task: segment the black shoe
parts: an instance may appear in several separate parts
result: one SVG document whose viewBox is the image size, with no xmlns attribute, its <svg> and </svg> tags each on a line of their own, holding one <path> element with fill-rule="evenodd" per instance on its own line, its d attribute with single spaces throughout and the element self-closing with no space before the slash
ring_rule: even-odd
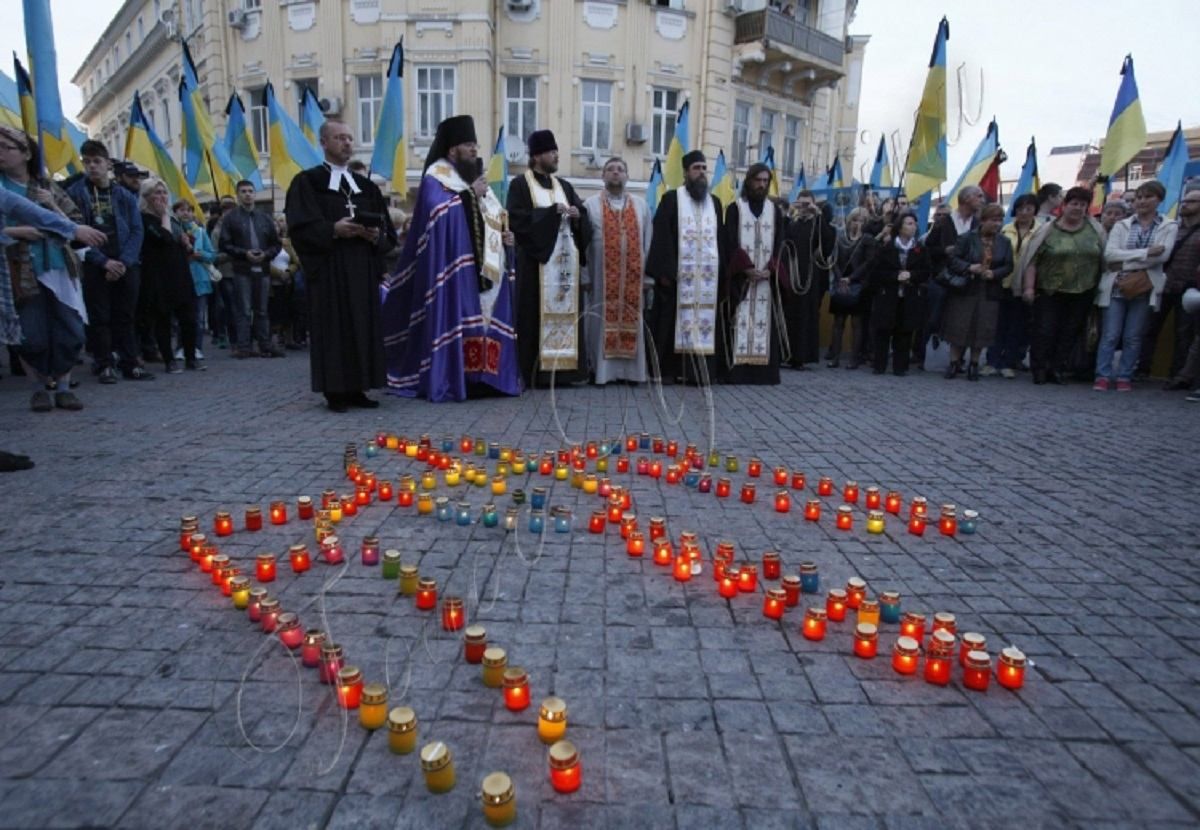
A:
<svg viewBox="0 0 1200 830">
<path fill-rule="evenodd" d="M 852 360 L 845 366 L 849 370 L 857 370 L 860 365 L 859 361 Z"/>
<path fill-rule="evenodd" d="M 1047 382 L 1057 385 L 1067 385 L 1067 379 L 1057 372 L 1049 371 L 1046 374 Z"/>
<path fill-rule="evenodd" d="M 348 411 L 348 405 L 345 399 L 340 396 L 327 394 L 326 397 L 328 409 L 333 412 L 344 413 Z"/>
<path fill-rule="evenodd" d="M 1035 385 L 1044 385 L 1047 381 L 1047 373 L 1043 370 L 1035 370 L 1032 374 L 1032 380 Z"/>
<path fill-rule="evenodd" d="M 979 381 L 980 377 L 979 367 L 978 364 L 970 363 L 967 369 L 967 377 L 968 381 Z"/>
<path fill-rule="evenodd" d="M 205 363 L 197 359 L 185 361 L 185 367 L 187 370 L 198 371 L 206 371 L 207 367 Z"/>
<path fill-rule="evenodd" d="M 827 361 L 827 368 L 838 368 L 840 365 L 840 361 L 838 358 L 834 358 Z"/>
<path fill-rule="evenodd" d="M 1165 391 L 1173 391 L 1190 390 L 1191 384 L 1189 381 L 1176 378 L 1164 384 L 1163 389 Z"/>
<path fill-rule="evenodd" d="M 881 368 L 873 368 L 872 373 L 875 375 L 881 375 L 885 374 L 885 369 Z"/>
<path fill-rule="evenodd" d="M 34 462 L 27 456 L 0 451 L 0 472 L 9 472 L 26 470 L 34 467 Z"/>
<path fill-rule="evenodd" d="M 943 375 L 944 379 L 951 380 L 957 376 L 959 372 L 959 364 L 952 360 L 948 365 Z"/>
<path fill-rule="evenodd" d="M 121 375 L 127 380 L 134 380 L 139 381 L 154 380 L 155 376 L 138 365 L 133 368 L 125 371 Z"/>
<path fill-rule="evenodd" d="M 907 370 L 896 370 L 892 373 L 897 377 L 906 377 L 908 373 Z"/>
<path fill-rule="evenodd" d="M 345 402 L 351 406 L 368 409 L 378 408 L 380 405 L 379 401 L 369 398 L 362 391 L 346 396 Z"/>
</svg>

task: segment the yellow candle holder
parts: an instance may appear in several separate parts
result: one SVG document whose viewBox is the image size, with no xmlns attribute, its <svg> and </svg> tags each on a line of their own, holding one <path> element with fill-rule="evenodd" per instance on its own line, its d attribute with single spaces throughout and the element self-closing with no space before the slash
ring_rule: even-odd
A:
<svg viewBox="0 0 1200 830">
<path fill-rule="evenodd" d="M 391 710 L 388 716 L 388 722 L 389 736 L 388 740 L 389 748 L 394 754 L 410 754 L 415 748 L 418 735 L 418 722 L 414 711 L 409 707 L 396 707 Z"/>
</svg>

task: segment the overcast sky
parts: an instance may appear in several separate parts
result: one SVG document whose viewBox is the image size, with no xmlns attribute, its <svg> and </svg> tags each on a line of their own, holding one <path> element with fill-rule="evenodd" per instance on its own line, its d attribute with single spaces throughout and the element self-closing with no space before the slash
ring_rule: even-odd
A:
<svg viewBox="0 0 1200 830">
<path fill-rule="evenodd" d="M 1133 52 L 1144 114 L 1150 131 L 1172 129 L 1181 118 L 1185 126 L 1200 125 L 1200 99 L 1187 56 L 1196 49 L 1197 0 L 1143 0 L 1132 5 L 1116 0 L 1009 0 L 1003 3 L 949 3 L 944 0 L 860 0 L 851 33 L 871 36 L 865 59 L 855 176 L 864 177 L 881 134 L 899 130 L 903 147 L 908 143 L 938 22 L 943 14 L 949 15 L 950 138 L 959 140 L 950 150 L 949 179 L 953 182 L 982 137 L 993 114 L 998 120 L 1001 142 L 1010 158 L 1004 175 L 1015 178 L 1030 136 L 1036 135 L 1042 159 L 1052 146 L 1081 143 L 1104 136 L 1117 88 L 1122 57 Z M 121 4 L 118 0 L 53 0 L 60 81 L 66 114 L 74 118 L 81 106 L 81 96 L 69 80 Z M 0 29 L 0 55 L 11 76 L 10 53 L 26 54 L 20 5 L 7 0 L 17 17 Z M 980 119 L 972 126 L 959 121 L 957 69 L 965 63 L 967 117 Z"/>
</svg>

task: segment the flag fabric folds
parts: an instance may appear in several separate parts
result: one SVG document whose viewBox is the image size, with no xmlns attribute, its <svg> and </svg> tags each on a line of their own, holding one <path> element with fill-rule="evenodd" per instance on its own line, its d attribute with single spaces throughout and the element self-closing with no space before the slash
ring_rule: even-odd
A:
<svg viewBox="0 0 1200 830">
<path fill-rule="evenodd" d="M 501 205 L 506 205 L 509 179 L 508 161 L 505 151 L 505 128 L 501 124 L 494 149 L 487 168 L 486 176 L 489 186 Z"/>
<path fill-rule="evenodd" d="M 1025 160 L 1022 167 L 1016 184 L 1011 194 L 1005 218 L 1006 225 L 1014 219 L 1014 206 L 1016 199 L 1025 194 L 1035 194 L 1041 185 L 1038 170 L 1037 154 L 1035 139 L 1032 138 L 1027 148 Z"/>
<path fill-rule="evenodd" d="M 711 191 L 718 199 L 724 211 L 737 199 L 736 183 L 733 170 L 728 167 L 724 151 L 720 150 L 717 157 L 714 168 Z"/>
<path fill-rule="evenodd" d="M 23 129 L 21 117 L 21 106 L 17 90 L 17 83 L 6 73 L 0 70 L 0 124 L 16 129 Z"/>
<path fill-rule="evenodd" d="M 683 157 L 689 150 L 690 102 L 685 101 L 678 113 L 675 125 L 675 131 L 669 146 L 665 160 L 661 166 L 662 176 L 666 189 L 676 189 L 684 183 Z"/>
<path fill-rule="evenodd" d="M 666 192 L 666 187 L 663 177 L 662 166 L 660 161 L 656 159 L 654 163 L 647 187 L 646 199 L 649 211 L 652 216 L 655 212 L 662 194 Z"/>
<path fill-rule="evenodd" d="M 404 195 L 407 191 L 407 171 L 403 95 L 403 70 L 404 58 L 403 45 L 401 41 L 395 45 L 389 64 L 385 94 L 376 127 L 374 148 L 370 165 L 372 172 L 390 179 L 394 191 Z"/>
<path fill-rule="evenodd" d="M 886 142 L 886 136 L 881 136 L 869 180 L 869 184 L 872 189 L 887 188 L 893 187 L 893 177 Z"/>
<path fill-rule="evenodd" d="M 834 161 L 827 172 L 826 183 L 826 189 L 844 188 L 847 184 L 844 179 L 844 173 L 840 161 L 840 157 L 835 157 Z"/>
<path fill-rule="evenodd" d="M 962 188 L 973 185 L 979 185 L 988 169 L 993 163 L 999 151 L 998 126 L 994 118 L 989 124 L 985 135 L 969 160 L 964 171 L 954 185 L 946 199 L 952 210 L 958 207 L 958 195 Z"/>
<path fill-rule="evenodd" d="M 28 73 L 14 53 L 14 68 L 20 118 L 20 128 L 28 135 L 37 135 L 38 131 L 35 100 L 33 95 L 32 82 Z"/>
<path fill-rule="evenodd" d="M 796 177 L 788 199 L 789 203 L 795 202 L 801 191 L 808 189 L 805 170 L 802 163 L 800 169 Z"/>
<path fill-rule="evenodd" d="M 124 157 L 148 170 L 163 181 L 172 200 L 184 199 L 190 204 L 198 217 L 204 215 L 196 198 L 182 173 L 172 159 L 169 153 L 147 120 L 140 99 L 140 93 L 135 92 L 129 120 Z"/>
<path fill-rule="evenodd" d="M 1176 218 L 1185 179 L 1185 169 L 1189 160 L 1189 153 L 1180 121 L 1169 143 L 1164 159 L 1156 176 L 1166 191 L 1166 195 L 1158 209 L 1160 213 L 1172 219 Z"/>
<path fill-rule="evenodd" d="M 236 168 L 240 177 L 253 183 L 256 189 L 260 191 L 264 187 L 259 168 L 259 153 L 248 125 L 244 107 L 237 93 L 232 93 L 225 111 L 227 117 L 225 137 L 222 142 L 229 157 Z"/>
<path fill-rule="evenodd" d="M 949 24 L 944 16 L 939 24 L 929 65 L 929 69 L 918 110 L 905 168 L 903 186 L 910 198 L 915 199 L 939 186 L 947 179 L 947 143 L 946 132 L 947 114 L 946 91 L 946 43 L 949 38 Z"/>
<path fill-rule="evenodd" d="M 781 188 L 778 173 L 775 166 L 774 146 L 768 145 L 763 154 L 761 162 L 768 167 L 770 174 L 770 182 L 768 188 L 768 197 L 773 198 L 779 198 L 781 194 Z"/>
<path fill-rule="evenodd" d="M 210 192 L 213 196 L 234 195 L 236 183 L 241 177 L 225 146 L 217 140 L 208 109 L 201 92 L 195 66 L 186 43 L 182 42 L 182 73 L 179 90 L 182 118 L 182 140 L 184 152 L 184 170 L 189 187 Z"/>
<path fill-rule="evenodd" d="M 1126 55 L 1121 70 L 1121 81 L 1110 119 L 1098 171 L 1100 176 L 1111 177 L 1133 158 L 1145 146 L 1147 131 L 1134 72 L 1134 64 L 1131 55 Z"/>
<path fill-rule="evenodd" d="M 286 191 L 296 173 L 323 163 L 323 157 L 305 138 L 299 126 L 287 114 L 275 95 L 272 84 L 268 82 L 264 90 L 264 100 L 268 115 L 268 133 L 270 166 L 273 183 Z"/>
<path fill-rule="evenodd" d="M 302 88 L 299 106 L 301 130 L 306 138 L 313 147 L 319 150 L 320 146 L 319 139 L 320 128 L 324 122 L 325 117 L 315 93 L 312 89 L 306 85 Z"/>
<path fill-rule="evenodd" d="M 37 136 L 41 149 L 42 161 L 48 173 L 52 175 L 67 168 L 76 158 L 62 109 L 58 83 L 54 34 L 49 0 L 23 0 L 26 42 L 33 82 L 32 90 L 36 114 L 36 129 L 28 134 Z"/>
</svg>

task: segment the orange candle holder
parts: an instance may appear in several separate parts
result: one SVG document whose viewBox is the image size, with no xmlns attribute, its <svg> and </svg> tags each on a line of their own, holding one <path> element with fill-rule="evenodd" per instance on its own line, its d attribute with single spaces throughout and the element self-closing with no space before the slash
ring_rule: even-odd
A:
<svg viewBox="0 0 1200 830">
<path fill-rule="evenodd" d="M 812 641 L 821 641 L 826 637 L 828 611 L 819 607 L 807 607 L 801 627 L 801 632 L 805 639 Z"/>
<path fill-rule="evenodd" d="M 269 503 L 269 511 L 270 521 L 272 525 L 282 525 L 286 523 L 287 519 L 287 512 L 285 502 L 276 500 Z"/>
<path fill-rule="evenodd" d="M 836 588 L 828 590 L 826 602 L 826 611 L 828 619 L 835 622 L 839 622 L 844 621 L 848 606 L 848 600 L 846 590 Z"/>
<path fill-rule="evenodd" d="M 675 558 L 673 569 L 673 576 L 676 582 L 685 582 L 690 581 L 692 574 L 692 569 L 690 557 L 685 553 L 683 553 Z"/>
<path fill-rule="evenodd" d="M 530 705 L 530 692 L 527 672 L 521 667 L 510 667 L 504 670 L 503 679 L 503 691 L 506 708 L 513 712 L 522 711 Z"/>
<path fill-rule="evenodd" d="M 774 508 L 777 513 L 786 513 L 790 512 L 791 502 L 790 493 L 786 490 L 782 489 L 778 490 L 774 498 Z"/>
<path fill-rule="evenodd" d="M 260 582 L 273 582 L 276 578 L 276 559 L 274 555 L 269 553 L 263 553 L 256 556 L 256 579 Z"/>
<path fill-rule="evenodd" d="M 457 631 L 463 628 L 465 624 L 465 614 L 462 597 L 446 595 L 441 601 L 441 622 L 443 631 Z"/>
<path fill-rule="evenodd" d="M 806 521 L 815 522 L 820 519 L 821 509 L 821 502 L 816 499 L 811 499 L 807 501 L 804 511 L 804 518 Z"/>
<path fill-rule="evenodd" d="M 853 528 L 853 516 L 852 507 L 846 504 L 842 504 L 837 508 L 836 521 L 837 530 L 848 531 Z"/>
<path fill-rule="evenodd" d="M 877 655 L 878 645 L 878 631 L 877 626 L 867 623 L 857 624 L 855 631 L 853 650 L 856 656 L 863 659 L 872 659 Z"/>
<path fill-rule="evenodd" d="M 1015 691 L 1020 689 L 1023 685 L 1027 660 L 1023 652 L 1015 647 L 1011 646 L 1002 650 L 996 672 L 997 682 L 1004 688 Z"/>
<path fill-rule="evenodd" d="M 764 595 L 763 614 L 764 617 L 777 621 L 782 619 L 786 606 L 786 594 L 782 588 L 769 588 Z"/>
<path fill-rule="evenodd" d="M 672 564 L 674 557 L 673 547 L 671 543 L 668 539 L 662 538 L 654 542 L 653 558 L 654 564 L 661 566 L 668 566 Z"/>
<path fill-rule="evenodd" d="M 864 597 L 861 601 L 857 609 L 857 623 L 868 623 L 878 627 L 880 620 L 880 606 L 878 601 L 874 599 Z"/>
<path fill-rule="evenodd" d="M 738 588 L 741 593 L 749 593 L 757 590 L 758 580 L 758 571 L 755 565 L 748 563 L 743 563 L 738 570 Z"/>
<path fill-rule="evenodd" d="M 581 767 L 578 750 L 570 741 L 563 740 L 557 742 L 550 747 L 548 754 L 548 762 L 551 785 L 559 793 L 568 794 L 577 791 L 581 784 Z"/>
<path fill-rule="evenodd" d="M 918 667 L 920 648 L 919 642 L 910 637 L 901 635 L 897 639 L 893 649 L 892 664 L 894 671 L 902 675 L 914 675 Z"/>
<path fill-rule="evenodd" d="M 421 577 L 418 581 L 415 603 L 417 609 L 422 610 L 433 610 L 437 605 L 437 583 L 433 578 L 425 577 Z"/>
<path fill-rule="evenodd" d="M 902 508 L 902 499 L 900 493 L 896 491 L 888 491 L 884 500 L 884 508 L 886 512 L 895 515 L 899 515 Z"/>
<path fill-rule="evenodd" d="M 643 534 L 638 531 L 631 531 L 628 536 L 626 547 L 627 554 L 631 557 L 640 557 L 644 555 L 645 547 L 645 542 Z"/>
<path fill-rule="evenodd" d="M 762 562 L 762 570 L 763 578 L 769 580 L 776 580 L 780 578 L 781 574 L 781 559 L 779 553 L 774 551 L 768 551 L 763 553 Z"/>
<path fill-rule="evenodd" d="M 991 660 L 989 655 L 983 651 L 976 650 L 968 652 L 963 668 L 963 686 L 974 691 L 986 692 L 990 681 L 991 673 Z"/>
</svg>

